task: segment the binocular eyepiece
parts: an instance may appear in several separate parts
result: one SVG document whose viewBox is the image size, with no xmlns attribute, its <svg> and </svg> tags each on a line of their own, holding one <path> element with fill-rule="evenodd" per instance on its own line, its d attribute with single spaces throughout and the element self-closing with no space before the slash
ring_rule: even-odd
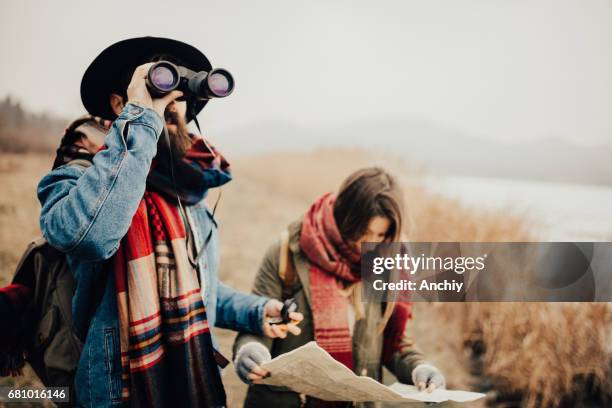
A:
<svg viewBox="0 0 612 408">
<path fill-rule="evenodd" d="M 213 69 L 209 72 L 204 71 L 196 72 L 184 67 L 176 65 L 168 61 L 159 61 L 150 67 L 146 80 L 146 84 L 149 91 L 153 97 L 161 97 L 174 90 L 180 90 L 184 93 L 183 99 L 192 99 L 205 100 L 213 98 L 220 98 L 228 96 L 233 90 L 234 86 L 234 80 L 231 74 L 225 69 Z"/>
</svg>

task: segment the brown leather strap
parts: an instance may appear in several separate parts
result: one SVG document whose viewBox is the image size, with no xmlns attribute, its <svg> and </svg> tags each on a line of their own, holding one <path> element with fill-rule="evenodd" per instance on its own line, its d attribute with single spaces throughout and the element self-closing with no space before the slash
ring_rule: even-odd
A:
<svg viewBox="0 0 612 408">
<path fill-rule="evenodd" d="M 282 294 L 282 301 L 291 298 L 293 294 L 293 289 L 295 285 L 297 278 L 292 255 L 289 246 L 289 234 L 288 230 L 284 230 L 281 234 L 281 239 L 279 263 L 279 275 L 283 283 Z"/>
<path fill-rule="evenodd" d="M 215 361 L 220 368 L 225 368 L 230 362 L 225 356 L 218 351 L 217 350 L 213 350 L 213 354 Z"/>
</svg>

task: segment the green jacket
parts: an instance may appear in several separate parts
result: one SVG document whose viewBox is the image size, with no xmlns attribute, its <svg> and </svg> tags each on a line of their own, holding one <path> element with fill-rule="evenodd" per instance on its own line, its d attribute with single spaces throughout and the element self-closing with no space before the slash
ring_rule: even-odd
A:
<svg viewBox="0 0 612 408">
<path fill-rule="evenodd" d="M 298 280 L 294 287 L 294 297 L 304 318 L 300 325 L 302 332 L 299 336 L 290 335 L 285 339 L 272 339 L 245 333 L 238 334 L 234 344 L 234 356 L 243 344 L 253 341 L 259 342 L 269 349 L 273 358 L 279 355 L 290 351 L 314 340 L 314 330 L 310 302 L 309 277 L 309 263 L 299 246 L 299 238 L 302 224 L 301 219 L 288 226 L 289 240 L 289 251 L 292 257 Z M 354 372 L 381 381 L 382 377 L 382 358 L 383 338 L 377 329 L 382 317 L 383 309 L 381 304 L 373 302 L 365 303 L 365 318 L 355 322 L 352 339 L 353 343 Z M 256 276 L 252 292 L 258 295 L 278 299 L 282 297 L 283 282 L 279 275 L 280 239 L 267 251 Z M 262 385 L 250 385 L 245 402 L 245 407 L 300 407 L 300 395 L 285 388 Z M 403 383 L 412 383 L 411 374 L 414 367 L 423 362 L 423 355 L 406 332 L 401 343 L 401 352 L 396 352 L 387 367 Z"/>
</svg>

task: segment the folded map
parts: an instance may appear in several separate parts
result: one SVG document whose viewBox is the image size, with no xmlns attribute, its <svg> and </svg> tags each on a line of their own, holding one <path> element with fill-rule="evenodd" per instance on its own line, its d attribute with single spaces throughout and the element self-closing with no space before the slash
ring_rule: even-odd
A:
<svg viewBox="0 0 612 408">
<path fill-rule="evenodd" d="M 388 387 L 369 377 L 363 376 L 358 376 L 345 366 L 335 360 L 322 348 L 312 341 L 288 353 L 281 355 L 261 366 L 272 374 L 260 382 L 262 384 L 286 387 L 294 391 L 328 401 L 352 401 L 356 402 L 375 401 L 392 401 L 399 402 L 403 401 L 442 402 L 450 400 L 460 402 L 474 401 L 485 396 L 485 394 L 465 391 L 438 389 L 430 393 L 423 391 L 418 391 L 416 387 L 404 384 L 396 383 Z"/>
</svg>

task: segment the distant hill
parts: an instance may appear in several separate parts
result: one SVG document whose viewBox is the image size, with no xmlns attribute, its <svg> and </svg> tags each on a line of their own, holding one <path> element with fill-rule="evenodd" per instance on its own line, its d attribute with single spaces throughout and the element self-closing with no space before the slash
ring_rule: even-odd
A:
<svg viewBox="0 0 612 408">
<path fill-rule="evenodd" d="M 285 122 L 263 122 L 215 135 L 214 142 L 229 154 L 254 154 L 273 151 L 297 151 L 323 147 L 348 147 L 380 152 L 398 156 L 410 163 L 423 164 L 431 173 L 443 175 L 456 175 L 479 176 L 603 185 L 612 185 L 612 145 L 591 147 L 578 146 L 564 140 L 554 138 L 526 143 L 499 143 L 449 129 L 428 121 L 407 119 L 403 120 L 371 121 L 331 127 L 300 126 Z"/>
<path fill-rule="evenodd" d="M 553 138 L 525 143 L 499 143 L 444 127 L 429 121 L 413 119 L 397 119 L 393 120 L 366 121 L 336 126 L 297 125 L 286 121 L 264 121 L 213 135 L 213 142 L 229 156 L 295 151 L 300 152 L 321 148 L 348 148 L 380 153 L 399 158 L 411 167 L 424 167 L 432 174 L 479 176 L 602 185 L 612 185 L 612 145 L 589 147 L 578 146 L 561 139 Z M 0 103 L 0 151 L 19 152 L 54 152 L 69 120 L 29 112 L 21 106 L 19 102 L 7 96 Z"/>
</svg>

